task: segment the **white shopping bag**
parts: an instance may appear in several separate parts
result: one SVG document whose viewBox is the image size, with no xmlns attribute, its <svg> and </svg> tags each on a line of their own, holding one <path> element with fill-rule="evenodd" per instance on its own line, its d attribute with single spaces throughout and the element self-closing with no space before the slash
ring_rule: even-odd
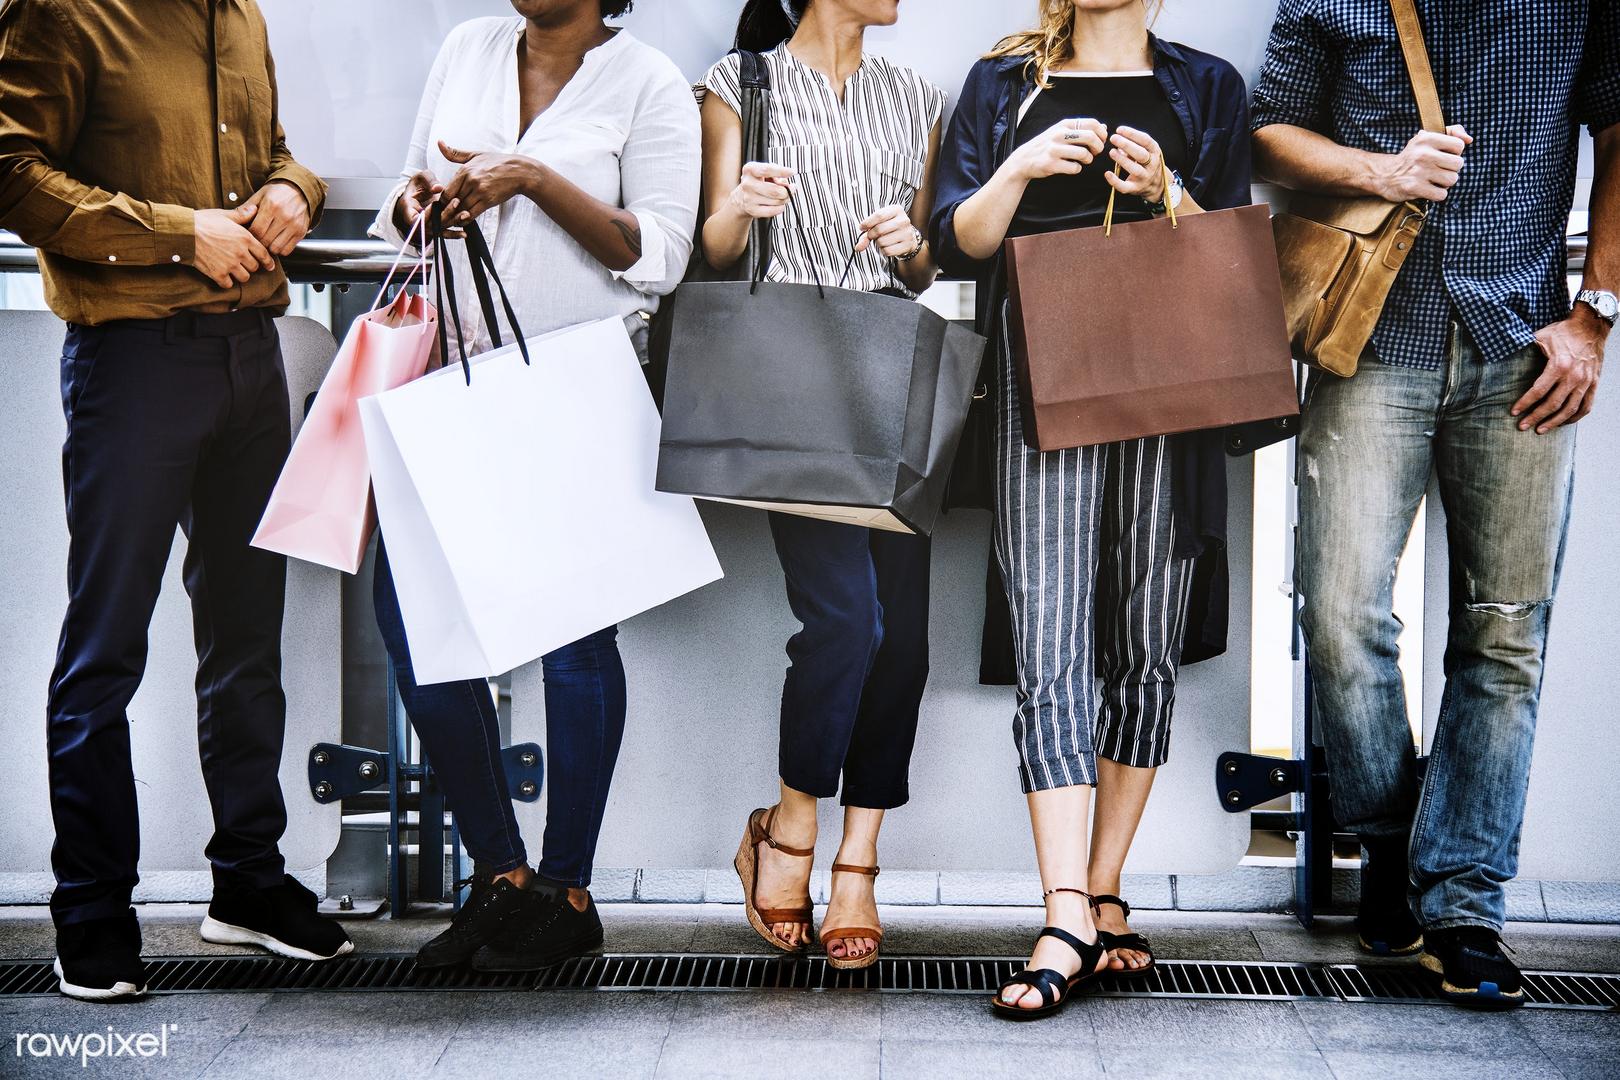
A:
<svg viewBox="0 0 1620 1080">
<path fill-rule="evenodd" d="M 607 319 L 528 339 L 529 365 L 514 345 L 473 359 L 469 380 L 456 365 L 359 403 L 376 500 L 418 683 L 427 684 L 499 674 L 721 578 L 722 571 L 692 499 L 655 491 L 660 421 L 623 322 Z"/>
</svg>

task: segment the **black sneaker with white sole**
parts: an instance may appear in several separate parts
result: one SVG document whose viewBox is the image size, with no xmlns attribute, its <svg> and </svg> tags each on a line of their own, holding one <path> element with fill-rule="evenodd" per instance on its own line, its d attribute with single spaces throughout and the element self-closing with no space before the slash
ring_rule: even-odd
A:
<svg viewBox="0 0 1620 1080">
<path fill-rule="evenodd" d="M 1361 874 L 1360 898 L 1356 923 L 1359 947 L 1366 953 L 1384 956 L 1404 956 L 1416 953 L 1423 947 L 1422 928 L 1412 912 L 1409 897 L 1409 874 L 1406 836 L 1395 838 L 1362 838 L 1366 854 Z"/>
<path fill-rule="evenodd" d="M 1442 996 L 1458 1004 L 1485 1009 L 1505 1009 L 1524 1005 L 1525 996 L 1521 974 L 1515 963 L 1503 953 L 1505 946 L 1496 929 L 1479 926 L 1462 926 L 1448 929 L 1433 929 L 1426 931 L 1421 965 L 1438 976 Z"/>
<path fill-rule="evenodd" d="M 440 968 L 468 963 L 482 947 L 499 938 L 507 926 L 527 912 L 533 912 L 545 906 L 546 898 L 518 887 L 506 879 L 493 879 L 486 875 L 474 874 L 469 897 L 446 930 L 423 945 L 418 952 L 416 962 L 419 968 Z"/>
<path fill-rule="evenodd" d="M 317 896 L 289 875 L 281 883 L 266 889 L 218 884 L 200 931 L 203 940 L 217 944 L 255 946 L 284 957 L 308 960 L 328 960 L 351 952 L 354 946 L 340 924 L 319 914 Z"/>
<path fill-rule="evenodd" d="M 113 1002 L 140 998 L 146 994 L 146 974 L 141 955 L 141 933 L 134 910 L 130 909 L 123 915 L 68 924 L 57 929 L 57 956 L 54 967 L 60 993 L 76 999 L 99 1002 Z"/>
<path fill-rule="evenodd" d="M 541 898 L 541 904 L 523 912 L 511 920 L 500 937 L 480 949 L 472 959 L 473 969 L 484 972 L 522 972 L 539 970 L 600 949 L 604 943 L 603 927 L 593 900 L 588 899 L 585 911 L 578 911 L 567 901 L 565 892 L 548 896 L 544 891 L 534 894 Z"/>
</svg>

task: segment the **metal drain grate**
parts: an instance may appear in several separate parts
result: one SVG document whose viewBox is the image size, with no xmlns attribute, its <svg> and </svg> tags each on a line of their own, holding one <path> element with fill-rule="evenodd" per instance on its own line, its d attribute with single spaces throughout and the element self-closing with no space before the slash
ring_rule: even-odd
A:
<svg viewBox="0 0 1620 1080">
<path fill-rule="evenodd" d="M 1432 978 L 1421 969 L 1405 965 L 1328 965 L 1325 970 L 1338 998 L 1348 1002 L 1422 1002 L 1434 999 Z M 1620 1010 L 1620 975 L 1541 972 L 1525 971 L 1524 976 L 1528 1005 L 1547 1007 Z"/>
<path fill-rule="evenodd" d="M 821 958 L 782 958 L 727 955 L 648 955 L 586 956 L 536 974 L 483 974 L 465 968 L 419 969 L 410 955 L 348 956 L 325 964 L 268 957 L 171 958 L 148 962 L 148 986 L 152 993 L 347 991 L 842 991 L 987 994 L 1022 967 L 1022 958 L 890 957 L 863 971 L 838 971 Z M 1097 996 L 1243 1000 L 1425 1003 L 1435 1000 L 1431 978 L 1413 966 L 1161 960 L 1147 977 L 1102 979 L 1091 992 Z M 1620 1010 L 1620 974 L 1525 972 L 1531 1007 Z M 0 961 L 0 996 L 54 994 L 57 982 L 49 961 Z"/>
<path fill-rule="evenodd" d="M 758 990 L 852 990 L 968 994 L 989 994 L 1024 965 L 1023 959 L 959 958 L 886 958 L 862 971 L 839 971 L 821 958 L 788 959 L 734 956 L 602 956 L 569 961 L 538 976 L 535 989 L 607 990 L 624 989 L 735 991 Z M 1147 976 L 1133 979 L 1111 978 L 1098 983 L 1092 992 L 1112 996 L 1161 996 L 1274 1000 L 1316 999 L 1333 996 L 1317 972 L 1304 964 L 1165 961 Z"/>
</svg>

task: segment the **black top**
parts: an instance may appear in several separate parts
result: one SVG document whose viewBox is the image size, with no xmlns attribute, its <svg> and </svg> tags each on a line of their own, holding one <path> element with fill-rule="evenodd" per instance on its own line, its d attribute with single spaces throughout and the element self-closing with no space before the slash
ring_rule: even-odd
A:
<svg viewBox="0 0 1620 1080">
<path fill-rule="evenodd" d="M 1121 124 L 1148 133 L 1159 143 L 1169 168 L 1185 176 L 1187 163 L 1183 127 L 1156 76 L 1148 72 L 1140 75 L 1053 76 L 1053 87 L 1038 94 L 1017 126 L 1016 145 L 1025 145 L 1063 119 L 1092 118 L 1105 125 L 1110 137 Z M 1103 155 L 1076 175 L 1061 174 L 1032 181 L 1028 186 L 1009 231 L 1011 237 L 1102 225 L 1111 187 L 1104 178 L 1115 164 L 1107 155 Z M 1121 196 L 1116 200 L 1115 221 L 1143 220 L 1152 214 L 1140 197 Z"/>
</svg>

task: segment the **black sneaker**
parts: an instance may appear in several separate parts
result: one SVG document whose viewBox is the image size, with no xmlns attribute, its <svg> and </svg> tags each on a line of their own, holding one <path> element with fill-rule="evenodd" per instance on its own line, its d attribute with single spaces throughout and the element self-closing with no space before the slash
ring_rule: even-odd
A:
<svg viewBox="0 0 1620 1080">
<path fill-rule="evenodd" d="M 589 900 L 584 911 L 578 911 L 567 901 L 565 891 L 548 896 L 542 889 L 534 894 L 542 901 L 511 920 L 501 937 L 479 949 L 472 959 L 472 968 L 484 972 L 522 972 L 542 969 L 602 948 L 603 928 L 593 900 Z"/>
<path fill-rule="evenodd" d="M 522 889 L 505 879 L 493 880 L 490 876 L 476 874 L 470 881 L 471 894 L 446 930 L 422 946 L 417 954 L 416 963 L 419 968 L 441 968 L 467 963 L 484 946 L 497 939 L 508 924 L 523 914 L 546 906 L 546 898 Z"/>
<path fill-rule="evenodd" d="M 317 913 L 318 901 L 315 895 L 289 875 L 278 885 L 263 889 L 218 884 L 199 933 L 209 943 L 256 946 L 290 959 L 327 960 L 353 951 L 353 944 L 340 924 Z"/>
<path fill-rule="evenodd" d="M 146 994 L 146 976 L 141 954 L 141 933 L 134 909 L 123 915 L 64 925 L 57 930 L 57 956 L 54 967 L 60 993 L 84 1001 L 109 1002 L 136 999 Z"/>
<path fill-rule="evenodd" d="M 1426 931 L 1422 966 L 1440 976 L 1440 992 L 1448 1000 L 1477 1008 L 1504 1009 L 1523 1005 L 1525 998 L 1521 974 L 1515 963 L 1502 952 L 1505 947 L 1497 931 L 1489 927 L 1463 926 Z"/>
<path fill-rule="evenodd" d="M 1360 949 L 1379 956 L 1405 956 L 1418 952 L 1423 946 L 1422 929 L 1412 912 L 1409 900 L 1409 877 L 1406 839 L 1402 838 L 1363 838 L 1366 855 L 1361 874 L 1361 893 L 1356 924 Z"/>
</svg>

